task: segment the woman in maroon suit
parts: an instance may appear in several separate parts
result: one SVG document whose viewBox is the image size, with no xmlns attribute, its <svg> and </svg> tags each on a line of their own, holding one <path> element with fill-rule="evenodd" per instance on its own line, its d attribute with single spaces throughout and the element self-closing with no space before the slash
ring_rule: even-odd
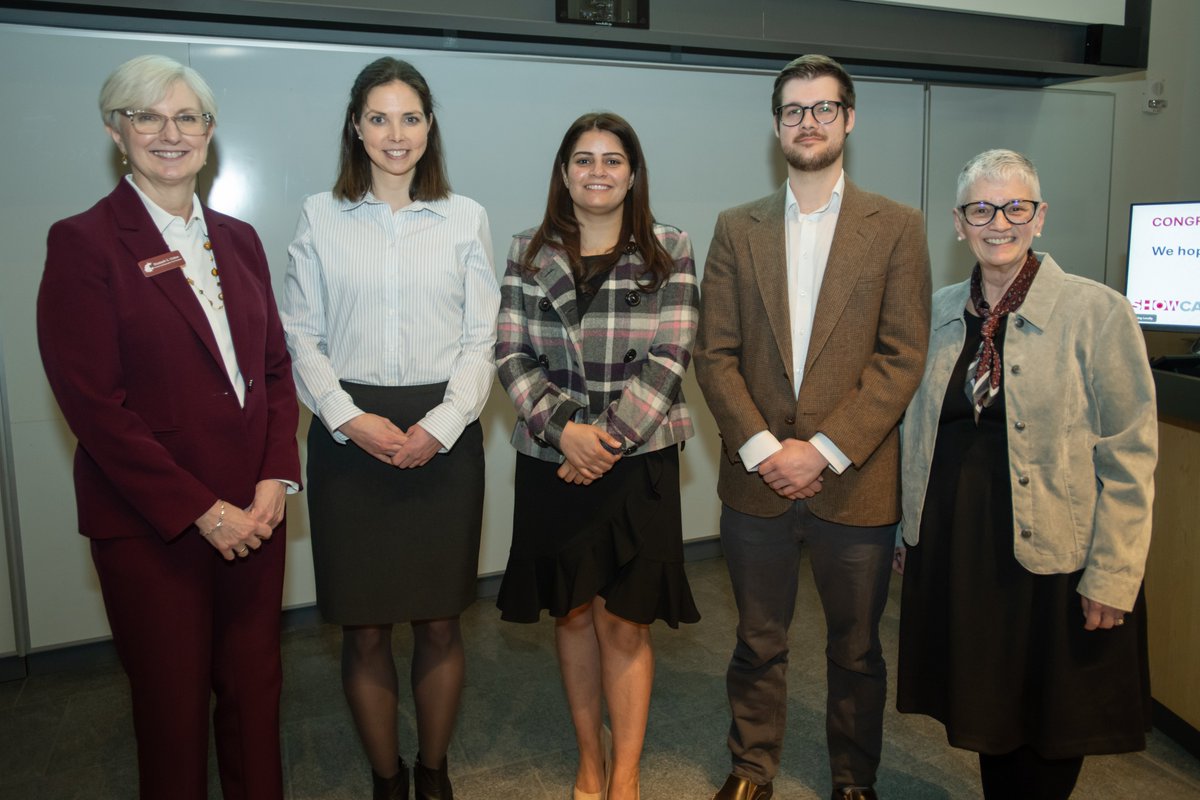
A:
<svg viewBox="0 0 1200 800">
<path fill-rule="evenodd" d="M 223 795 L 230 800 L 274 800 L 283 796 L 278 729 L 281 678 L 279 631 L 285 540 L 283 521 L 285 492 L 298 487 L 297 408 L 290 366 L 261 243 L 251 226 L 201 206 L 194 189 L 216 126 L 213 92 L 196 72 L 162 56 L 140 56 L 120 66 L 106 81 L 99 100 L 103 120 L 131 173 L 93 208 L 52 226 L 38 304 L 38 337 L 45 369 L 65 419 L 78 440 L 74 473 L 80 532 L 89 539 L 116 648 L 130 679 L 142 798 L 206 799 L 209 700 L 215 692 L 215 738 Z"/>
</svg>

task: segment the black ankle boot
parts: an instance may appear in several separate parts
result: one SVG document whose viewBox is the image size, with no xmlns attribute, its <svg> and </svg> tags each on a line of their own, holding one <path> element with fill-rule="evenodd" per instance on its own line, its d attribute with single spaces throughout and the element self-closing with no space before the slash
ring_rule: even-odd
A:
<svg viewBox="0 0 1200 800">
<path fill-rule="evenodd" d="M 373 786 L 373 800 L 409 800 L 409 774 L 408 767 L 401 757 L 398 761 L 398 772 L 390 778 L 382 778 L 372 770 Z"/>
<path fill-rule="evenodd" d="M 414 768 L 415 800 L 453 800 L 453 790 L 448 775 L 448 759 L 444 759 L 439 769 L 431 769 L 422 763 L 419 753 Z"/>
</svg>

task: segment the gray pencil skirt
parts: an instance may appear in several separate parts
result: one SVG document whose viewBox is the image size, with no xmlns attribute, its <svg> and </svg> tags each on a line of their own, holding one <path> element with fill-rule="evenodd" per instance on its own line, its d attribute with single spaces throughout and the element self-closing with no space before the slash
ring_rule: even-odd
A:
<svg viewBox="0 0 1200 800">
<path fill-rule="evenodd" d="M 475 599 L 484 491 L 484 458 L 481 426 L 476 421 L 466 428 L 449 453 L 435 455 L 424 467 L 402 470 L 383 463 L 352 444 L 339 445 L 321 422 L 314 418 L 308 437 L 307 493 L 318 606 L 325 620 L 339 625 L 370 625 L 449 617 L 460 614 Z M 342 382 L 360 409 L 383 416 L 405 430 L 443 400 L 446 384 L 400 387 L 380 387 Z"/>
</svg>

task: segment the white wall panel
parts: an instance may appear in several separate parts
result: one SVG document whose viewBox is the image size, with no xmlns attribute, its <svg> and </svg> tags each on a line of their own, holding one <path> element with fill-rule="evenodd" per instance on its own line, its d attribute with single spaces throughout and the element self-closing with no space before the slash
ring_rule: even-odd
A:
<svg viewBox="0 0 1200 800">
<path fill-rule="evenodd" d="M 1034 249 L 1049 251 L 1064 270 L 1103 282 L 1105 278 L 1113 129 L 1114 99 L 1112 94 L 1055 90 L 1031 91 L 936 86 L 931 88 L 928 204 L 928 228 L 935 288 L 965 279 L 975 261 L 965 243 L 957 242 L 951 215 L 954 206 L 958 173 L 969 158 L 989 148 L 1015 149 L 1031 158 L 1038 170 L 1043 197 L 1049 205 L 1042 237 L 1034 240 Z"/>
<path fill-rule="evenodd" d="M 877 4 L 896 5 L 944 11 L 961 12 L 1081 24 L 1098 24 L 1123 25 L 1125 21 L 1125 0 L 1007 0 L 1002 4 L 981 3 L 977 0 L 858 0 Z"/>
<path fill-rule="evenodd" d="M 109 635 L 99 584 L 91 559 L 89 541 L 77 533 L 76 514 L 71 477 L 74 441 L 61 418 L 15 423 L 12 427 L 12 442 L 19 502 L 22 553 L 31 651 L 64 643 L 91 640 Z"/>
</svg>

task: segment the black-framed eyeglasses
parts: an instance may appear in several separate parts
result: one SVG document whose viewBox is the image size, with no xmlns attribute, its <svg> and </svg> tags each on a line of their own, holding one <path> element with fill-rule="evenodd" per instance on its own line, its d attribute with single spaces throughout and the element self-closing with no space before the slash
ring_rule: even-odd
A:
<svg viewBox="0 0 1200 800">
<path fill-rule="evenodd" d="M 133 128 L 137 133 L 146 135 L 160 133 L 165 127 L 168 119 L 174 122 L 179 132 L 185 135 L 204 135 L 212 124 L 215 116 L 207 112 L 196 113 L 192 112 L 183 112 L 170 117 L 156 112 L 138 109 L 123 109 L 122 113 L 129 119 Z"/>
<path fill-rule="evenodd" d="M 850 107 L 838 101 L 822 101 L 816 104 L 809 106 L 797 104 L 785 104 L 774 109 L 775 115 L 782 125 L 789 127 L 795 127 L 801 124 L 807 111 L 811 111 L 813 119 L 817 122 L 824 125 L 830 124 L 836 120 L 840 109 Z"/>
<path fill-rule="evenodd" d="M 967 224 L 978 227 L 990 224 L 999 210 L 1009 223 L 1015 225 L 1023 225 L 1029 223 L 1035 216 L 1041 201 L 1036 201 L 1024 199 L 1013 199 L 1001 205 L 997 205 L 983 201 L 968 203 L 957 207 L 963 219 Z"/>
</svg>

